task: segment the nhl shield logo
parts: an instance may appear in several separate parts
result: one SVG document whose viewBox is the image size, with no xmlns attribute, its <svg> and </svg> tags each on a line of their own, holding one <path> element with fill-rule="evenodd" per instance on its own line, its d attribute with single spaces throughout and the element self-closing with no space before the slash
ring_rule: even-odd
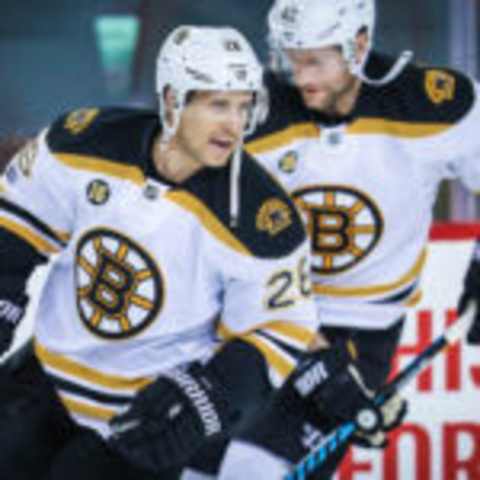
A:
<svg viewBox="0 0 480 480">
<path fill-rule="evenodd" d="M 278 163 L 278 167 L 282 172 L 290 174 L 296 170 L 298 163 L 298 157 L 297 153 L 293 151 L 289 151 L 282 157 L 280 159 Z"/>
<path fill-rule="evenodd" d="M 87 198 L 90 203 L 97 206 L 105 204 L 108 200 L 110 196 L 110 187 L 104 180 L 96 179 L 89 183 L 87 187 Z"/>
</svg>

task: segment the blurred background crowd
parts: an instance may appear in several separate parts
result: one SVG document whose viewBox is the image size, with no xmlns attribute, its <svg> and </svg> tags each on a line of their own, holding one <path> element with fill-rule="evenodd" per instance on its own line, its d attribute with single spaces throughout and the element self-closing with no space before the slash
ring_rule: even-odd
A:
<svg viewBox="0 0 480 480">
<path fill-rule="evenodd" d="M 155 59 L 158 47 L 170 30 L 180 24 L 231 25 L 240 29 L 254 45 L 264 62 L 268 58 L 266 15 L 272 0 L 21 0 L 2 0 L 0 20 L 0 164 L 4 164 L 23 139 L 34 135 L 62 112 L 79 107 L 119 104 L 156 108 L 154 84 Z M 480 2 L 472 0 L 377 0 L 378 15 L 375 45 L 383 51 L 397 53 L 406 49 L 414 51 L 416 61 L 422 63 L 454 66 L 474 76 L 478 76 L 480 35 Z M 478 217 L 479 202 L 456 184 L 443 186 L 436 210 L 436 219 L 470 220 Z"/>
</svg>

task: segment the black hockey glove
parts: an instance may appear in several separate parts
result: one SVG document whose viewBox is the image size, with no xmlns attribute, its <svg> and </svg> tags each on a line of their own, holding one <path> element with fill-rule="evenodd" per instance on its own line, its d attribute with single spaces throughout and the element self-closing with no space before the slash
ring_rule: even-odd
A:
<svg viewBox="0 0 480 480">
<path fill-rule="evenodd" d="M 0 356 L 4 354 L 10 347 L 13 341 L 14 333 L 15 329 L 23 317 L 25 313 L 26 306 L 28 302 L 28 295 L 23 294 L 15 298 L 0 297 Z"/>
<path fill-rule="evenodd" d="M 372 400 L 372 395 L 365 386 L 360 374 L 351 362 L 351 357 L 342 343 L 328 349 L 323 349 L 310 353 L 308 359 L 303 361 L 289 379 L 294 391 L 305 401 L 314 405 L 323 416 L 328 416 L 339 423 L 351 420 L 355 421 L 358 430 L 365 434 L 372 434 L 382 429 L 382 414 L 380 408 L 375 405 Z"/>
<path fill-rule="evenodd" d="M 222 386 L 213 375 L 198 363 L 194 363 L 184 370 L 176 369 L 160 377 L 153 383 L 141 391 L 134 400 L 129 410 L 125 413 L 114 418 L 111 423 L 113 434 L 110 441 L 111 447 L 129 462 L 141 468 L 157 473 L 169 468 L 182 465 L 202 444 L 205 440 L 222 432 L 229 422 L 229 409 Z"/>
<path fill-rule="evenodd" d="M 475 305 L 475 315 L 474 320 L 467 335 L 467 342 L 471 344 L 480 344 L 480 240 L 477 239 L 472 256 L 464 281 L 464 288 L 459 300 L 457 310 L 459 315 L 462 315 L 465 311 L 469 303 L 473 301 Z"/>
</svg>

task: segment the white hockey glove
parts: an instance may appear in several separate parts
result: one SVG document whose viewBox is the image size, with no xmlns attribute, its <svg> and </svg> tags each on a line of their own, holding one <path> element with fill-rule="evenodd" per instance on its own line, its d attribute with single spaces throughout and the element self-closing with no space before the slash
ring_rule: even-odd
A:
<svg viewBox="0 0 480 480">
<path fill-rule="evenodd" d="M 402 423 L 408 411 L 408 402 L 398 394 L 395 394 L 386 402 L 380 407 L 381 417 L 381 428 L 376 431 L 376 432 L 369 434 L 359 431 L 352 436 L 352 444 L 366 448 L 385 448 L 388 444 L 387 433 L 396 428 Z"/>
</svg>

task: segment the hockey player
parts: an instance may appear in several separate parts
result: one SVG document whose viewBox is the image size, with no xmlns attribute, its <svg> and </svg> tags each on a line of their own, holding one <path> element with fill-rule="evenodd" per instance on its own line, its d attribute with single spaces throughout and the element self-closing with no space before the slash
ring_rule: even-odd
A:
<svg viewBox="0 0 480 480">
<path fill-rule="evenodd" d="M 318 327 L 310 290 L 308 244 L 301 221 L 288 195 L 241 148 L 244 134 L 254 130 L 262 108 L 262 69 L 244 36 L 229 28 L 204 28 L 184 26 L 173 31 L 159 52 L 157 74 L 160 114 L 130 109 L 82 109 L 63 115 L 18 154 L 6 169 L 0 201 L 0 338 L 5 352 L 27 305 L 26 283 L 34 268 L 56 255 L 40 298 L 35 321 L 34 356 L 9 373 L 1 369 L 0 464 L 4 478 L 57 480 L 132 479 L 168 479 L 206 439 L 225 435 L 291 373 L 312 342 Z M 328 348 L 314 354 L 330 378 L 326 397 L 316 395 L 312 402 L 319 407 L 322 399 L 326 413 L 341 419 L 364 407 L 376 410 L 348 366 L 349 358 Z"/>
<path fill-rule="evenodd" d="M 390 368 L 390 361 L 398 342 L 407 308 L 417 303 L 420 297 L 420 275 L 425 262 L 428 233 L 432 218 L 432 208 L 440 180 L 458 177 L 471 190 L 480 188 L 480 140 L 477 133 L 480 116 L 477 85 L 465 75 L 447 68 L 419 67 L 410 62 L 411 53 L 404 53 L 396 60 L 372 50 L 375 16 L 374 0 L 275 0 L 268 18 L 274 73 L 266 76 L 271 103 L 269 118 L 247 142 L 246 147 L 287 189 L 301 211 L 311 240 L 312 264 L 311 275 L 318 316 L 322 322 L 322 332 L 332 341 L 353 341 L 358 355 L 358 365 L 369 387 L 375 389 L 384 383 Z M 466 298 L 480 299 L 480 269 L 472 264 Z M 476 327 L 476 341 L 480 340 L 480 317 Z"/>
</svg>

